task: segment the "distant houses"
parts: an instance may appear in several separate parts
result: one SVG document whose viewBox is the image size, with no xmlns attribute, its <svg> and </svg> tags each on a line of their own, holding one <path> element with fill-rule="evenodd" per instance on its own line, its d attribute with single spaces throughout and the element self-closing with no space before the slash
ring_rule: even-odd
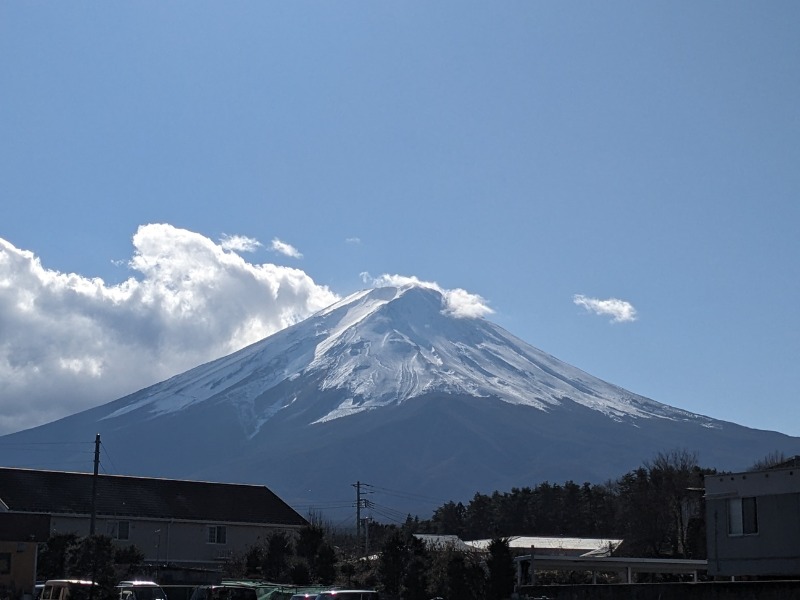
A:
<svg viewBox="0 0 800 600">
<path fill-rule="evenodd" d="M 152 478 L 65 472 L 0 467 L 0 585 L 16 571 L 20 561 L 30 561 L 27 545 L 25 554 L 16 550 L 23 545 L 46 541 L 50 534 L 61 533 L 89 534 L 93 519 L 95 533 L 110 536 L 119 547 L 135 545 L 145 554 L 145 562 L 166 563 L 182 567 L 217 568 L 234 553 L 243 551 L 274 531 L 297 530 L 308 522 L 265 486 L 205 482 Z"/>
</svg>

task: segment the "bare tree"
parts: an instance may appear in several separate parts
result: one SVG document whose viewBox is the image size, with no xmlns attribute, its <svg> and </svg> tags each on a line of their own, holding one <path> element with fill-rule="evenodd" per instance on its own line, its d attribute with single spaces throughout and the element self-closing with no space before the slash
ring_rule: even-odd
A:
<svg viewBox="0 0 800 600">
<path fill-rule="evenodd" d="M 756 461 L 749 469 L 749 471 L 757 471 L 769 469 L 787 461 L 787 459 L 783 452 L 779 451 L 772 451 L 764 457 Z"/>
<path fill-rule="evenodd" d="M 667 452 L 659 452 L 652 461 L 645 462 L 651 484 L 656 492 L 655 497 L 660 499 L 668 520 L 666 524 L 668 528 L 667 537 L 674 556 L 685 556 L 687 552 L 687 534 L 689 522 L 699 508 L 697 495 L 694 491 L 703 486 L 703 473 L 698 464 L 697 453 L 682 449 L 675 449 Z"/>
</svg>

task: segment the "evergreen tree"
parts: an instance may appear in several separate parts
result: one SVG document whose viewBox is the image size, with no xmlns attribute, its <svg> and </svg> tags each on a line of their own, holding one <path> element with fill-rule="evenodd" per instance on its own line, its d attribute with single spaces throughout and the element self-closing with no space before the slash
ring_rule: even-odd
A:
<svg viewBox="0 0 800 600">
<path fill-rule="evenodd" d="M 405 537 L 399 530 L 395 530 L 384 542 L 380 555 L 378 567 L 378 574 L 382 585 L 387 594 L 392 595 L 399 595 L 401 586 L 405 572 L 405 568 L 409 558 L 409 550 L 407 546 Z"/>
<path fill-rule="evenodd" d="M 324 531 L 321 526 L 310 524 L 300 529 L 296 544 L 296 552 L 298 556 L 304 558 L 308 565 L 312 578 L 316 575 L 317 569 L 318 555 L 325 536 Z"/>
<path fill-rule="evenodd" d="M 284 580 L 288 570 L 288 563 L 289 559 L 292 555 L 292 546 L 286 534 L 282 530 L 272 534 L 267 541 L 266 551 L 263 558 L 262 567 L 262 572 L 264 577 L 271 581 L 280 581 Z"/>
<path fill-rule="evenodd" d="M 336 578 L 336 573 L 337 557 L 334 547 L 327 542 L 323 542 L 318 549 L 316 563 L 316 580 L 323 584 L 328 585 L 333 584 Z"/>
<path fill-rule="evenodd" d="M 494 537 L 496 528 L 496 522 L 494 518 L 494 507 L 491 497 L 478 493 L 476 493 L 472 500 L 468 503 L 465 513 L 465 530 L 464 532 L 468 539 L 479 539 L 483 537 Z"/>
<path fill-rule="evenodd" d="M 410 536 L 407 541 L 408 555 L 408 560 L 406 565 L 402 583 L 402 597 L 406 600 L 426 600 L 428 597 L 427 591 L 428 585 L 428 573 L 430 565 L 430 558 L 424 543 L 420 540 Z"/>
<path fill-rule="evenodd" d="M 300 586 L 311 584 L 311 574 L 307 563 L 304 558 L 294 562 L 289 569 L 289 578 L 292 584 Z"/>
<path fill-rule="evenodd" d="M 117 580 L 114 558 L 116 553 L 113 541 L 109 536 L 101 535 L 83 537 L 68 554 L 66 575 L 70 578 L 89 580 L 97 583 L 95 587 L 88 589 L 78 589 L 70 596 L 72 600 L 89 600 L 90 596 L 96 599 L 112 597 Z"/>
<path fill-rule="evenodd" d="M 462 535 L 465 527 L 465 516 L 466 510 L 462 503 L 455 503 L 451 501 L 436 509 L 431 520 L 433 526 L 431 530 L 433 533 L 445 535 Z"/>
<path fill-rule="evenodd" d="M 514 590 L 515 578 L 515 568 L 508 538 L 495 538 L 489 543 L 488 550 L 489 556 L 487 560 L 488 575 L 487 580 L 487 599 L 492 600 L 504 600 L 511 597 Z"/>
<path fill-rule="evenodd" d="M 478 560 L 474 555 L 451 549 L 435 552 L 433 556 L 430 572 L 430 595 L 461 600 L 483 600 L 485 596 L 485 573 Z"/>
<path fill-rule="evenodd" d="M 41 580 L 63 578 L 67 572 L 67 563 L 68 557 L 73 548 L 77 545 L 78 539 L 77 535 L 73 533 L 51 535 L 45 544 L 39 548 L 37 567 L 37 577 Z"/>
<path fill-rule="evenodd" d="M 123 577 L 130 577 L 140 572 L 144 563 L 145 555 L 136 545 L 130 545 L 129 546 L 115 549 L 114 556 L 114 561 L 117 566 L 118 573 L 124 569 Z"/>
</svg>

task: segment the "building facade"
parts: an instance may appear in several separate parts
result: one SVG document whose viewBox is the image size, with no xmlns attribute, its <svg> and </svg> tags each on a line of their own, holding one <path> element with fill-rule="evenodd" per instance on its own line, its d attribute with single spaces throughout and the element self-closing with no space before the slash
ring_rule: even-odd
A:
<svg viewBox="0 0 800 600">
<path fill-rule="evenodd" d="M 17 597 L 33 595 L 35 582 L 38 544 L 47 540 L 49 528 L 49 516 L 40 514 L 14 514 L 3 511 L 3 503 L 0 499 L 0 598 Z"/>
<path fill-rule="evenodd" d="M 707 475 L 705 481 L 708 575 L 726 577 L 769 576 L 800 576 L 800 462 L 787 461 L 788 466 L 743 473 Z"/>
<path fill-rule="evenodd" d="M 147 563 L 167 563 L 184 567 L 215 568 L 235 553 L 244 551 L 277 530 L 291 532 L 307 524 L 306 520 L 264 486 L 190 481 L 21 469 L 0 468 L 0 513 L 17 514 L 45 514 L 49 516 L 49 533 L 74 533 L 81 537 L 90 533 L 109 535 L 120 548 L 133 545 L 143 552 Z"/>
</svg>

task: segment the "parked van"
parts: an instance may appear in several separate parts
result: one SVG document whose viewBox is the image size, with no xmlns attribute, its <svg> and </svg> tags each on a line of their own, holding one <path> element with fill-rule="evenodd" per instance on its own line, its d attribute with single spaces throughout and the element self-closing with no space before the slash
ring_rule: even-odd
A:
<svg viewBox="0 0 800 600">
<path fill-rule="evenodd" d="M 132 581 L 122 581 L 115 587 L 119 592 L 119 600 L 168 600 L 164 591 L 157 583 L 150 581 L 134 580 Z"/>
<path fill-rule="evenodd" d="M 87 600 L 91 595 L 97 600 L 101 600 L 99 590 L 96 584 L 88 580 L 65 580 L 50 580 L 46 581 L 41 593 L 40 600 Z"/>
</svg>

